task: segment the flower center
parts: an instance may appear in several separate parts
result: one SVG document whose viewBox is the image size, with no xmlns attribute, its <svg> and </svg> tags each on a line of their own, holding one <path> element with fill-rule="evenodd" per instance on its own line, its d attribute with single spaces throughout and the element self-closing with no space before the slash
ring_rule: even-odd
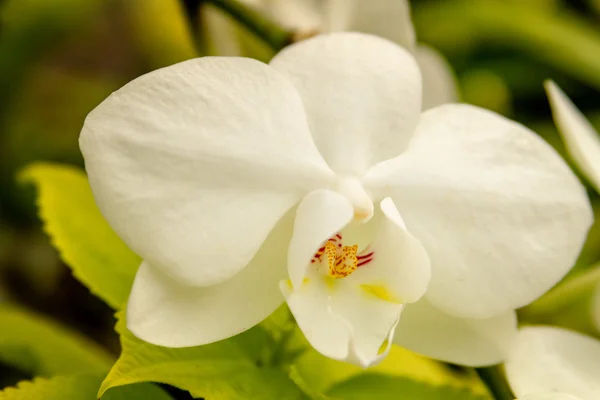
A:
<svg viewBox="0 0 600 400">
<path fill-rule="evenodd" d="M 338 233 L 327 241 L 315 254 L 310 263 L 316 265 L 318 270 L 327 276 L 334 278 L 342 278 L 348 276 L 358 268 L 371 262 L 374 257 L 374 252 L 367 249 L 360 254 L 357 254 L 358 249 L 358 245 L 346 246 L 343 245 L 342 235 Z"/>
</svg>

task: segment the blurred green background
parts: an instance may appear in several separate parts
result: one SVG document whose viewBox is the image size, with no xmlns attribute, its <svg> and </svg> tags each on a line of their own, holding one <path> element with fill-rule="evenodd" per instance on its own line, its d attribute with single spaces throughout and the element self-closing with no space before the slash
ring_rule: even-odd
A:
<svg viewBox="0 0 600 400">
<path fill-rule="evenodd" d="M 51 245 L 37 217 L 33 188 L 20 186 L 15 178 L 19 170 L 34 160 L 54 161 L 84 166 L 78 147 L 78 135 L 86 115 L 114 90 L 143 73 L 183 60 L 203 55 L 217 55 L 225 51 L 219 44 L 218 30 L 213 29 L 214 15 L 202 1 L 155 0 L 5 0 L 0 3 L 0 301 L 10 301 L 47 315 L 87 335 L 117 354 L 119 341 L 113 330 L 115 322 L 110 308 L 74 279 Z M 488 108 L 528 125 L 546 139 L 564 156 L 564 150 L 553 124 L 542 84 L 545 79 L 555 79 L 596 126 L 600 126 L 600 0 L 414 0 L 412 6 L 418 40 L 435 47 L 447 57 L 457 76 L 462 101 Z M 576 269 L 585 269 L 600 258 L 600 227 L 594 227 Z M 268 47 L 239 25 L 244 54 L 265 60 L 271 56 Z M 10 368 L 0 363 L 0 388 L 30 376 L 29 372 Z M 590 191 L 596 210 L 600 211 L 597 195 Z"/>
</svg>

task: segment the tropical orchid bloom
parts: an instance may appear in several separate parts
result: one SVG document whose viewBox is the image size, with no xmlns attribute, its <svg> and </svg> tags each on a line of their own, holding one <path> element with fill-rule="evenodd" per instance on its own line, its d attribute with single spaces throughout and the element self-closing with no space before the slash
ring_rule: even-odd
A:
<svg viewBox="0 0 600 400">
<path fill-rule="evenodd" d="M 454 75 L 449 65 L 440 53 L 426 45 L 417 45 L 415 31 L 411 20 L 409 0 L 243 0 L 248 4 L 256 7 L 284 26 L 295 31 L 302 37 L 319 32 L 333 32 L 352 31 L 373 34 L 390 40 L 404 47 L 412 52 L 420 67 L 424 85 L 422 93 L 423 109 L 428 109 L 443 104 L 454 102 L 458 99 Z"/>
<path fill-rule="evenodd" d="M 600 341 L 582 334 L 556 327 L 527 327 L 521 329 L 517 335 L 512 347 L 505 365 L 506 374 L 511 387 L 520 400 L 595 400 L 600 399 Z"/>
<path fill-rule="evenodd" d="M 599 194 L 600 192 L 600 138 L 597 132 L 592 125 L 561 89 L 552 81 L 546 81 L 545 86 L 550 102 L 555 122 L 569 153 L 580 170 L 594 187 Z"/>
<path fill-rule="evenodd" d="M 143 75 L 110 96 L 88 116 L 79 139 L 91 185 L 99 207 L 116 232 L 143 258 L 128 304 L 128 327 L 135 335 L 151 343 L 172 347 L 201 345 L 233 336 L 257 324 L 281 305 L 284 296 L 303 333 L 314 348 L 326 356 L 367 366 L 384 357 L 392 342 L 438 359 L 469 365 L 495 364 L 503 360 L 516 328 L 515 309 L 531 302 L 560 280 L 574 263 L 592 220 L 590 205 L 583 186 L 553 149 L 527 128 L 493 113 L 469 105 L 451 104 L 420 113 L 422 88 L 419 68 L 410 52 L 382 38 L 358 33 L 336 33 L 314 37 L 286 48 L 267 65 L 252 59 L 209 57 L 191 60 Z"/>
</svg>

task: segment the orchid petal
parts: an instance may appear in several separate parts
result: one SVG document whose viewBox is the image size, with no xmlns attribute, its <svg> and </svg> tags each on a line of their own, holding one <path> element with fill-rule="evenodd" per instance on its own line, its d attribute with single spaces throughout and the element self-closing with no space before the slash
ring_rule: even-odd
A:
<svg viewBox="0 0 600 400">
<path fill-rule="evenodd" d="M 420 45 L 415 48 L 414 55 L 421 71 L 423 84 L 422 110 L 426 110 L 444 104 L 456 102 L 458 98 L 457 94 L 458 92 L 454 74 L 449 64 L 438 51 L 429 46 Z"/>
<path fill-rule="evenodd" d="M 546 81 L 545 86 L 550 102 L 555 122 L 566 146 L 571 156 L 579 168 L 594 187 L 599 194 L 600 192 L 600 138 L 597 132 L 591 124 L 561 89 L 553 81 Z"/>
<path fill-rule="evenodd" d="M 411 18 L 410 3 L 406 0 L 327 0 L 326 5 L 324 31 L 329 32 L 349 31 L 369 33 L 392 41 L 412 51 L 415 46 L 415 33 Z"/>
<path fill-rule="evenodd" d="M 327 190 L 319 190 L 310 193 L 303 199 L 297 208 L 293 235 L 289 245 L 288 260 L 288 270 L 291 282 L 294 288 L 298 288 L 306 275 L 308 267 L 313 256 L 323 244 L 341 230 L 352 221 L 354 212 L 353 207 L 346 198 L 339 193 Z"/>
<path fill-rule="evenodd" d="M 136 276 L 128 304 L 127 317 L 128 328 L 138 337 L 153 344 L 171 347 L 183 347 L 201 345 L 224 339 L 243 332 L 261 321 L 277 309 L 284 300 L 279 290 L 279 281 L 287 275 L 285 264 L 287 253 L 287 244 L 291 237 L 294 213 L 290 212 L 280 220 L 256 255 L 246 268 L 232 278 L 220 284 L 209 287 L 196 287 L 183 284 L 171 278 L 159 269 L 154 267 L 147 262 L 143 262 Z"/>
<path fill-rule="evenodd" d="M 389 352 L 392 339 L 403 305 L 392 299 L 383 299 L 364 290 L 355 280 L 351 282 L 344 278 L 335 281 L 322 275 L 314 269 L 310 269 L 300 287 L 296 289 L 287 281 L 283 281 L 280 286 L 289 307 L 305 337 L 316 350 L 328 357 L 357 364 L 366 367 L 380 361 Z"/>
<path fill-rule="evenodd" d="M 375 198 L 391 195 L 410 232 L 423 244 L 432 262 L 432 277 L 427 294 L 428 300 L 436 307 L 455 316 L 482 319 L 502 314 L 528 304 L 558 282 L 574 264 L 592 221 L 591 207 L 584 188 L 558 154 L 543 140 L 523 126 L 491 112 L 471 106 L 453 104 L 438 107 L 424 113 L 408 150 L 399 157 L 376 165 L 365 177 L 365 185 L 372 190 Z"/>
<path fill-rule="evenodd" d="M 412 303 L 418 301 L 425 293 L 431 277 L 430 263 L 427 253 L 421 244 L 407 231 L 403 221 L 394 204 L 390 198 L 386 198 L 380 203 L 381 211 L 385 217 L 380 220 L 375 236 L 365 252 L 374 252 L 373 261 L 359 268 L 345 279 L 358 285 L 366 285 L 375 290 L 382 290 L 388 293 L 400 303 Z"/>
<path fill-rule="evenodd" d="M 513 392 L 518 396 L 524 396 L 532 394 L 548 392 L 564 392 L 585 400 L 597 400 L 600 396 L 600 381 L 598 377 L 600 369 L 600 341 L 582 334 L 560 328 L 540 326 L 536 327 L 527 327 L 520 330 L 505 366 L 506 373 Z"/>
<path fill-rule="evenodd" d="M 405 149 L 418 120 L 421 102 L 421 80 L 418 66 L 409 52 L 381 38 L 360 33 L 339 33 L 318 36 L 288 47 L 278 54 L 269 64 L 291 79 L 304 101 L 311 133 L 319 150 L 334 171 L 361 177 L 370 165 L 397 155 Z"/>
<path fill-rule="evenodd" d="M 404 311 L 394 339 L 394 343 L 415 352 L 444 361 L 457 364 L 471 366 L 483 366 L 497 364 L 504 360 L 517 331 L 517 320 L 514 312 L 509 312 L 499 316 L 481 320 L 459 318 L 447 314 L 430 304 L 425 298 L 418 302 L 407 306 Z"/>
<path fill-rule="evenodd" d="M 81 134 L 80 143 L 95 198 L 104 216 L 125 242 L 149 264 L 185 284 L 207 286 L 220 283 L 231 277 L 249 263 L 277 221 L 309 191 L 328 184 L 334 175 L 319 154 L 310 136 L 302 103 L 294 87 L 273 68 L 252 59 L 207 57 L 188 61 L 149 73 L 131 82 L 109 97 L 88 116 Z"/>
</svg>

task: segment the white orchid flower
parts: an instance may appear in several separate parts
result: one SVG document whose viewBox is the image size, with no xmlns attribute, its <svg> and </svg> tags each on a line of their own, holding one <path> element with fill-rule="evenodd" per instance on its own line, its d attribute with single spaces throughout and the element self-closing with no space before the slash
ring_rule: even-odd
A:
<svg viewBox="0 0 600 400">
<path fill-rule="evenodd" d="M 412 52 L 420 67 L 423 80 L 423 89 L 422 93 L 423 109 L 428 109 L 439 105 L 458 101 L 457 89 L 454 75 L 448 63 L 441 54 L 429 46 L 417 44 L 415 32 L 411 19 L 409 0 L 247 0 L 243 1 L 260 10 L 289 29 L 297 31 L 301 37 L 316 32 L 328 33 L 333 32 L 352 31 L 373 34 L 390 40 L 404 47 Z"/>
<path fill-rule="evenodd" d="M 128 304 L 128 326 L 136 336 L 153 343 L 171 347 L 201 345 L 233 336 L 260 322 L 283 302 L 280 289 L 306 338 L 319 352 L 332 358 L 370 365 L 385 355 L 393 342 L 433 357 L 467 365 L 499 363 L 516 328 L 514 309 L 529 303 L 559 281 L 574 263 L 592 221 L 591 210 L 584 188 L 558 155 L 533 132 L 494 113 L 468 105 L 448 104 L 420 114 L 421 84 L 419 69 L 410 52 L 384 39 L 354 32 L 322 35 L 287 47 L 267 65 L 251 59 L 210 57 L 192 60 L 143 75 L 116 92 L 89 114 L 79 139 L 97 204 L 117 233 L 143 258 Z"/>
<path fill-rule="evenodd" d="M 600 341 L 579 333 L 560 328 L 539 326 L 522 328 L 517 335 L 512 347 L 505 365 L 506 374 L 511 387 L 520 400 L 600 400 Z"/>
</svg>

